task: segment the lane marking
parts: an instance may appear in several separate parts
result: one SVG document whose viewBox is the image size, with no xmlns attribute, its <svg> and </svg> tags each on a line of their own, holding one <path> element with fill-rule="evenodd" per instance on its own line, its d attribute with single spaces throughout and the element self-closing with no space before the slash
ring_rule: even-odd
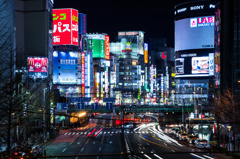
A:
<svg viewBox="0 0 240 159">
<path fill-rule="evenodd" d="M 83 148 L 80 150 L 83 151 L 85 149 Z"/>
<path fill-rule="evenodd" d="M 87 144 L 90 139 L 89 137 L 87 141 L 85 144 Z"/>
<path fill-rule="evenodd" d="M 202 155 L 205 157 L 211 159 L 215 159 L 206 155 Z"/>
<path fill-rule="evenodd" d="M 99 151 L 101 151 L 101 147 L 99 147 Z"/>
<path fill-rule="evenodd" d="M 101 142 L 102 145 L 104 138 L 104 134 Z"/>
<path fill-rule="evenodd" d="M 153 155 L 159 159 L 164 159 L 162 158 L 156 154 Z"/>
<path fill-rule="evenodd" d="M 152 158 L 145 154 L 144 155 L 145 157 L 149 159 L 153 159 Z"/>
<path fill-rule="evenodd" d="M 77 144 L 80 144 L 80 142 L 77 142 Z"/>
<path fill-rule="evenodd" d="M 66 147 L 65 150 L 64 148 L 62 152 L 65 152 L 66 151 Z"/>
<path fill-rule="evenodd" d="M 192 153 L 189 153 L 192 155 L 196 157 L 202 159 L 206 159 L 202 157 Z"/>
</svg>

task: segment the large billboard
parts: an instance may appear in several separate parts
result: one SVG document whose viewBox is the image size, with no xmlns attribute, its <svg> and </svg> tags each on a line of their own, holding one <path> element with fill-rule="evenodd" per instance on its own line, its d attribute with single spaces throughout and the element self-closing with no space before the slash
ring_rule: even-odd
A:
<svg viewBox="0 0 240 159">
<path fill-rule="evenodd" d="M 175 61 L 175 68 L 176 78 L 181 77 L 199 77 L 210 76 L 214 76 L 214 53 L 210 53 L 206 55 L 206 54 L 201 56 L 201 54 L 193 53 L 189 53 L 191 54 L 180 54 L 181 58 L 176 58 Z"/>
<path fill-rule="evenodd" d="M 47 76 L 48 63 L 48 59 L 47 58 L 39 57 L 28 57 L 28 71 L 29 77 L 34 78 L 46 78 Z"/>
<path fill-rule="evenodd" d="M 78 45 L 78 10 L 72 9 L 53 9 L 53 45 Z"/>
<path fill-rule="evenodd" d="M 78 64 L 77 61 L 78 57 L 78 53 L 76 52 L 70 52 L 58 51 L 54 51 L 53 54 L 53 84 L 77 84 L 77 68 Z"/>
<path fill-rule="evenodd" d="M 196 49 L 207 49 L 214 48 L 214 24 L 215 20 L 214 16 L 204 16 L 202 17 L 198 17 L 182 19 L 177 21 L 175 21 L 175 51 L 187 50 Z"/>
<path fill-rule="evenodd" d="M 88 37 L 88 48 L 93 50 L 92 51 L 93 58 L 105 58 L 105 35 L 98 34 L 94 34 L 92 35 L 87 35 Z"/>
</svg>

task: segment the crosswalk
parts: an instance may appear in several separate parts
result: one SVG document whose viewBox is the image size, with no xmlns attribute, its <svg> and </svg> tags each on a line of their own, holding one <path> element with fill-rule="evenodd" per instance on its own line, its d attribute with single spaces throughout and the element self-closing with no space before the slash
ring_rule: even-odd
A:
<svg viewBox="0 0 240 159">
<path fill-rule="evenodd" d="M 149 134 L 152 132 L 144 131 L 131 131 L 125 130 L 124 133 L 131 134 Z M 102 134 L 115 134 L 122 133 L 122 130 L 118 130 L 112 131 L 114 130 L 110 131 L 103 131 L 99 133 Z M 71 132 L 62 134 L 60 135 L 85 135 L 89 132 Z"/>
<path fill-rule="evenodd" d="M 76 128 L 74 129 L 80 130 L 84 130 L 94 128 L 92 127 L 82 127 L 80 128 Z M 107 129 L 111 129 L 115 128 L 116 129 L 120 129 L 122 127 L 102 127 L 100 128 Z"/>
</svg>

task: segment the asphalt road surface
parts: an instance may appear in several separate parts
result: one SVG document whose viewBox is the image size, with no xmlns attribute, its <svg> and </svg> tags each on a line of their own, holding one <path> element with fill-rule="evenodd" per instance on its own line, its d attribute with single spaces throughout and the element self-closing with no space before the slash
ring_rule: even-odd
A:
<svg viewBox="0 0 240 159">
<path fill-rule="evenodd" d="M 121 159 L 125 158 L 138 159 L 181 159 L 179 158 L 187 159 L 204 159 L 227 158 L 229 157 L 221 154 L 209 154 L 209 150 L 202 150 L 194 148 L 194 144 L 189 144 L 185 141 L 179 141 L 172 136 L 164 133 L 154 120 L 154 117 L 152 117 L 152 123 L 141 124 L 141 125 L 132 129 L 123 129 L 120 127 L 113 127 L 111 121 L 111 114 L 104 114 L 102 115 L 96 116 L 96 118 L 91 119 L 89 125 L 83 128 L 72 129 L 61 131 L 61 134 L 54 140 L 44 148 L 46 151 L 46 155 L 52 158 L 65 159 L 76 159 L 80 158 L 99 159 Z M 97 135 L 94 137 L 95 133 Z"/>
</svg>

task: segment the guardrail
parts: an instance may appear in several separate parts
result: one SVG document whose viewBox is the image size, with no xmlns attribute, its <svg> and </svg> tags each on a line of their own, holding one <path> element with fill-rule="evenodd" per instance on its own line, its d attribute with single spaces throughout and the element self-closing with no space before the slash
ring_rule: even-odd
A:
<svg viewBox="0 0 240 159">
<path fill-rule="evenodd" d="M 123 106 L 115 106 L 117 105 L 113 106 L 113 109 L 115 109 L 115 112 L 118 113 L 122 111 L 129 113 L 134 113 L 149 112 L 153 113 L 164 112 L 182 112 L 182 106 L 165 105 L 155 106 L 150 106 L 146 105 L 140 106 L 127 106 L 121 107 Z M 85 108 L 85 112 L 86 111 L 89 113 L 110 113 L 114 111 L 112 110 L 106 109 L 105 106 L 99 106 L 99 109 L 92 109 L 89 107 L 90 108 Z M 187 112 L 192 112 L 194 111 L 194 107 L 193 105 L 189 105 L 184 107 L 186 113 Z"/>
</svg>

